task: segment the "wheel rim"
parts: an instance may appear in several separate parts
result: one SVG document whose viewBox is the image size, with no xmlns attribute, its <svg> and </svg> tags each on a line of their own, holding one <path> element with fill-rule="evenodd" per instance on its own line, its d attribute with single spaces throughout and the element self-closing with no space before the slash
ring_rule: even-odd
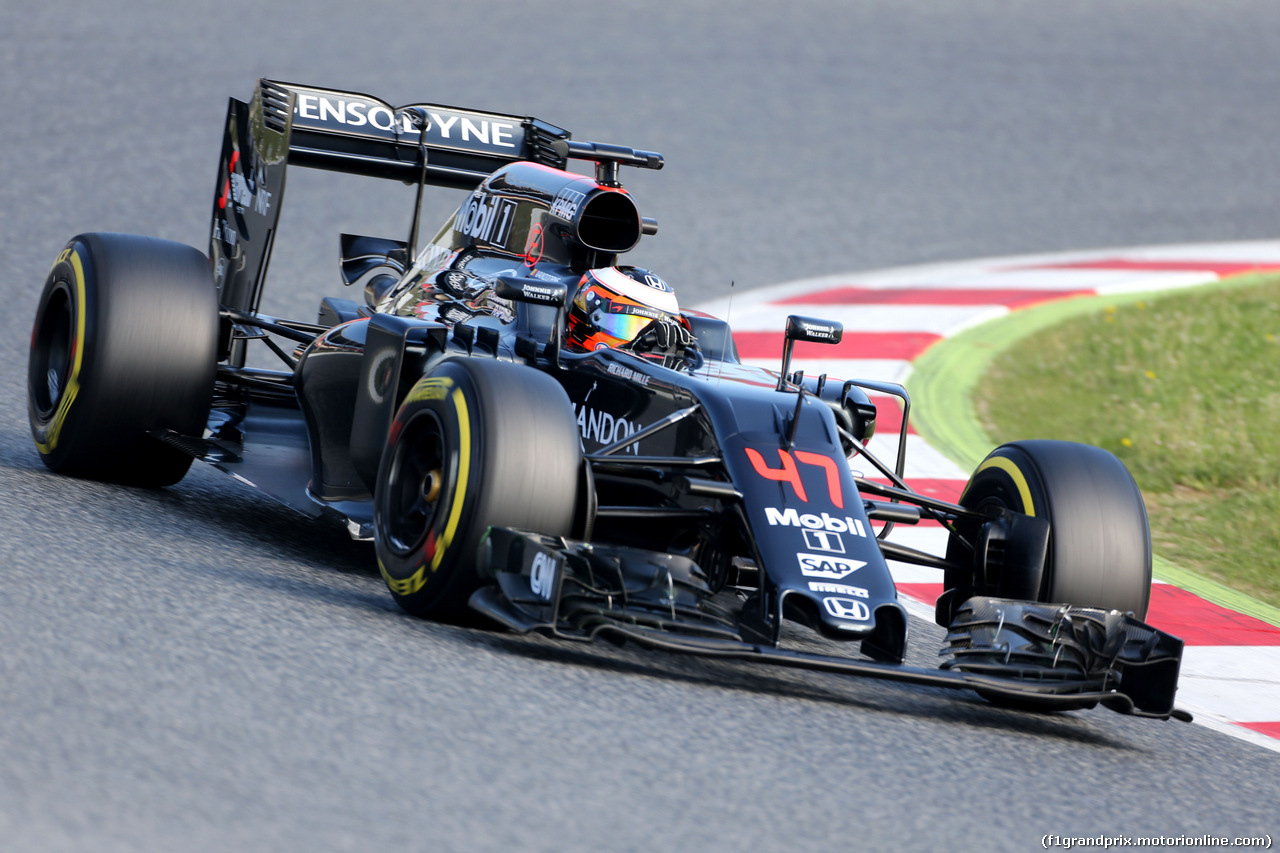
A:
<svg viewBox="0 0 1280 853">
<path fill-rule="evenodd" d="M 386 545 L 401 557 L 420 550 L 426 541 L 441 507 L 441 496 L 447 493 L 445 486 L 452 475 L 452 466 L 448 465 L 440 420 L 432 411 L 421 411 L 405 424 L 396 441 L 387 483 L 385 503 L 382 513 Z"/>
<path fill-rule="evenodd" d="M 947 589 L 958 586 L 978 595 L 1021 598 L 1043 601 L 1053 569 L 1052 533 L 1043 573 L 1038 580 L 1037 590 L 1028 594 L 1017 573 L 1009 572 L 1002 551 L 988 553 L 981 563 L 975 554 L 975 573 L 970 577 L 968 572 L 958 573 L 948 570 L 943 579 Z M 977 472 L 967 487 L 960 503 L 968 509 L 985 514 L 994 509 L 1026 514 L 1028 499 L 1036 509 L 1035 517 L 1047 517 L 1048 505 L 1036 481 L 1029 482 L 1025 494 L 1008 472 L 997 467 Z M 982 525 L 979 521 L 957 522 L 957 528 L 964 538 L 978 548 Z M 970 559 L 970 552 L 948 544 L 948 558 Z"/>
<path fill-rule="evenodd" d="M 32 339 L 32 361 L 29 379 L 29 388 L 34 411 L 39 421 L 48 421 L 56 410 L 69 381 L 74 354 L 74 311 L 70 292 L 65 282 L 60 282 L 52 289 L 41 314 Z"/>
</svg>

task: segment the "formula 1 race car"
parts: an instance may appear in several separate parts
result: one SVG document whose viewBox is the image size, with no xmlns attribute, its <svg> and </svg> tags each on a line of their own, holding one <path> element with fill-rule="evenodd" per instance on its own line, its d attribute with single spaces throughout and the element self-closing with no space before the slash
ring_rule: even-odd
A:
<svg viewBox="0 0 1280 853">
<path fill-rule="evenodd" d="M 841 325 L 813 318 L 787 317 L 777 372 L 741 363 L 725 321 L 678 309 L 670 289 L 653 273 L 618 265 L 618 257 L 658 230 L 618 180 L 622 167 L 660 169 L 660 154 L 573 139 L 569 132 L 537 119 L 422 104 L 397 109 L 370 96 L 261 80 L 250 103 L 231 99 L 214 197 L 209 257 L 189 246 L 137 236 L 88 232 L 73 238 L 56 259 L 39 302 L 29 362 L 29 414 L 39 456 L 55 472 L 152 487 L 174 484 L 198 458 L 312 517 L 338 518 L 357 539 L 372 539 L 382 577 L 408 613 L 580 640 L 630 641 L 651 648 L 974 690 L 994 702 L 1046 710 L 1104 706 L 1136 716 L 1189 718 L 1173 704 L 1183 643 L 1143 623 L 1152 581 L 1150 539 L 1142 496 L 1121 462 L 1098 447 L 1027 440 L 996 448 L 977 469 L 956 505 L 915 492 L 903 481 L 906 416 L 892 468 L 866 449 L 877 419 L 870 392 L 910 400 L 898 384 L 804 376 L 789 366 L 794 342 L 840 342 Z M 316 323 L 273 318 L 258 311 L 290 164 L 403 181 L 418 188 L 407 241 L 342 234 L 340 270 L 364 301 L 325 298 Z M 886 560 L 935 567 L 945 579 L 935 618 L 948 632 L 941 669 L 903 666 L 908 622 Z M 424 187 L 450 187 L 470 193 L 433 239 L 418 244 Z M 945 555 L 928 554 L 885 539 L 894 524 L 940 524 L 950 532 Z M 269 350 L 285 369 L 250 366 L 254 341 Z M 626 296 L 638 288 L 663 299 L 657 309 Z M 611 342 L 605 333 L 625 326 L 632 332 Z M 849 460 L 877 474 L 857 477 Z"/>
</svg>

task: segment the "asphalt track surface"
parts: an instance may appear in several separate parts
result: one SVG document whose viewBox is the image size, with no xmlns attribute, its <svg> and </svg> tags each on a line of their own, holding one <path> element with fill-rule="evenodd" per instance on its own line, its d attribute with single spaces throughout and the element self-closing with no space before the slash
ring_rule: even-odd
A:
<svg viewBox="0 0 1280 853">
<path fill-rule="evenodd" d="M 668 168 L 628 179 L 644 211 L 663 225 L 632 257 L 674 281 L 686 303 L 778 281 L 903 263 L 1098 246 L 1273 237 L 1278 223 L 1280 7 L 1270 2 L 822 2 L 674 4 L 630 2 L 335 3 L 95 4 L 6 2 L 0 36 L 0 252 L 3 288 L 0 435 L 0 843 L 5 850 L 725 849 L 1034 849 L 1045 835 L 1278 835 L 1280 761 L 1275 754 L 1198 727 L 1128 719 L 1104 710 L 1044 717 L 997 710 L 965 694 L 542 641 L 441 626 L 400 615 L 371 566 L 370 552 L 339 529 L 309 524 L 213 471 L 198 468 L 176 488 L 151 492 L 59 478 L 44 471 L 29 440 L 24 403 L 27 338 L 41 281 L 64 240 L 81 230 L 129 230 L 204 246 L 226 96 L 247 97 L 257 76 L 371 92 L 395 103 L 418 99 L 537 115 L 589 138 L 663 151 Z M 404 234 L 411 200 L 406 188 L 299 171 L 291 176 L 266 311 L 305 317 L 337 286 L 337 233 Z M 913 622 L 914 661 L 932 658 L 938 630 Z"/>
</svg>

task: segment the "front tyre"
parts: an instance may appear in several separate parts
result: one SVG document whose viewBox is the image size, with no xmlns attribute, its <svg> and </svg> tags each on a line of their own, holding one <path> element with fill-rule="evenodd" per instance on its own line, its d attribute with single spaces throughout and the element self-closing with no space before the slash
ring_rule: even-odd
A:
<svg viewBox="0 0 1280 853">
<path fill-rule="evenodd" d="M 41 295 L 32 336 L 28 376 L 28 411 L 33 438 L 43 463 L 55 472 L 133 485 L 165 487 L 183 478 L 192 458 L 152 436 L 152 431 L 171 430 L 184 435 L 201 435 L 209 410 L 216 370 L 218 307 L 209 261 L 199 250 L 178 243 L 131 235 L 87 233 L 73 238 L 54 262 Z"/>
<path fill-rule="evenodd" d="M 575 527 L 583 457 L 568 395 L 549 375 L 525 366 L 478 358 L 455 358 L 440 362 L 410 390 L 391 425 L 376 484 L 374 510 L 375 544 L 380 570 L 398 604 L 412 614 L 453 621 L 468 621 L 467 601 L 480 582 L 474 564 L 477 546 L 489 526 L 504 526 L 552 536 L 570 536 Z"/>
<path fill-rule="evenodd" d="M 1001 577 L 997 588 L 975 589 L 974 576 L 999 577 L 999 571 L 966 573 L 948 569 L 944 584 L 952 597 L 952 609 L 972 594 L 1011 597 L 1009 589 L 1035 590 L 1035 601 L 1131 612 L 1139 619 L 1145 618 L 1150 598 L 1152 555 L 1148 520 L 1142 496 L 1133 478 L 1118 457 L 1100 448 L 1066 441 L 1034 440 L 1006 444 L 993 451 L 976 469 L 959 502 L 967 508 L 999 507 L 1049 521 L 1048 552 L 1040 578 Z M 969 551 L 953 540 L 948 549 L 948 559 L 958 562 L 968 559 Z M 975 525 L 960 530 L 972 543 L 979 535 Z"/>
</svg>

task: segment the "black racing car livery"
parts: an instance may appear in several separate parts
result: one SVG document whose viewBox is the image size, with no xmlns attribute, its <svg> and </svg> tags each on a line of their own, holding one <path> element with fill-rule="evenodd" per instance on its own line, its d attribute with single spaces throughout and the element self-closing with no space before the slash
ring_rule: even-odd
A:
<svg viewBox="0 0 1280 853">
<path fill-rule="evenodd" d="M 916 493 L 903 479 L 910 398 L 897 384 L 805 375 L 790 368 L 794 342 L 839 343 L 842 326 L 819 318 L 787 317 L 777 371 L 741 363 L 726 322 L 692 311 L 654 321 L 630 344 L 586 349 L 566 336 L 566 314 L 580 282 L 658 232 L 620 182 L 621 168 L 661 169 L 661 154 L 573 139 L 568 131 L 537 119 L 427 104 L 396 108 L 368 95 L 261 80 L 250 103 L 231 99 L 214 195 L 209 251 L 133 235 L 86 233 L 73 238 L 58 256 L 45 285 L 33 330 L 28 389 L 31 429 L 41 458 L 54 471 L 136 485 L 170 486 L 199 458 L 313 518 L 338 518 L 357 539 L 372 539 L 380 571 L 396 601 L 411 614 L 578 640 L 630 641 L 653 648 L 974 690 L 993 701 L 1041 710 L 1104 706 L 1140 716 L 1190 718 L 1173 704 L 1183 643 L 1143 623 L 1150 592 L 1151 548 L 1143 499 L 1122 462 L 1099 448 L 1066 442 L 1024 441 L 1000 446 L 977 468 L 958 504 Z M 290 165 L 401 181 L 417 188 L 408 240 L 341 235 L 341 272 L 364 300 L 325 298 L 315 324 L 266 316 L 259 308 Z M 941 669 L 904 666 L 908 616 L 897 595 L 888 559 L 937 568 L 945 582 L 935 619 L 949 631 Z M 892 467 L 868 450 L 877 412 L 868 392 L 899 397 L 905 410 Z M 428 185 L 467 191 L 457 210 L 429 241 L 419 235 L 423 192 Z M 896 524 L 939 524 L 949 532 L 945 555 L 930 554 L 885 539 Z M 250 351 L 274 354 L 278 369 L 251 365 Z"/>
</svg>

